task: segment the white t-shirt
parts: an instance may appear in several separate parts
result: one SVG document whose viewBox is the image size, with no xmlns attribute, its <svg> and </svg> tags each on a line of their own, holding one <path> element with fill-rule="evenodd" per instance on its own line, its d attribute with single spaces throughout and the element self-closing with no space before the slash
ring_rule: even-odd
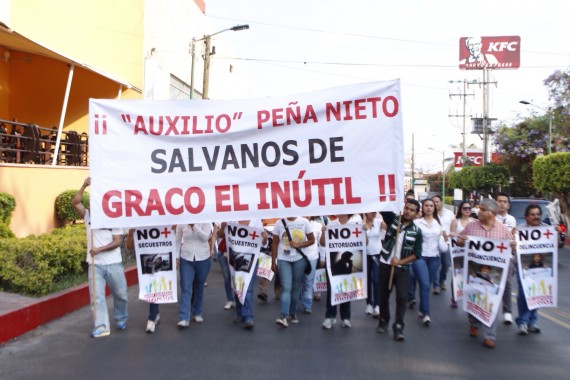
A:
<svg viewBox="0 0 570 380">
<path fill-rule="evenodd" d="M 450 227 L 453 220 L 454 218 L 455 220 L 455 215 L 449 210 L 445 208 L 443 208 L 442 213 L 440 216 L 438 212 L 438 214 L 441 224 L 441 225 L 445 230 L 447 235 L 451 234 L 450 233 Z"/>
<path fill-rule="evenodd" d="M 292 262 L 302 259 L 301 255 L 295 248 L 291 248 L 289 244 L 289 239 L 282 221 L 281 220 L 277 221 L 273 230 L 274 239 L 277 238 L 279 239 L 277 259 Z M 290 221 L 285 218 L 287 225 L 293 240 L 297 242 L 303 242 L 307 240 L 307 234 L 312 233 L 313 229 L 309 221 L 305 218 L 301 217 L 297 217 L 294 221 Z M 302 248 L 304 253 L 306 248 Z"/>
<path fill-rule="evenodd" d="M 516 228 L 516 220 L 512 215 L 508 214 L 504 216 L 497 214 L 495 219 L 503 224 L 512 232 L 513 229 Z"/>
<path fill-rule="evenodd" d="M 376 255 L 381 252 L 382 242 L 386 232 L 381 229 L 382 218 L 377 218 L 373 220 L 373 225 L 371 229 L 366 230 L 366 235 L 368 239 L 368 243 L 366 247 L 366 251 L 367 255 Z"/>
<path fill-rule="evenodd" d="M 90 264 L 93 262 L 90 254 L 91 248 L 91 233 L 93 233 L 93 243 L 95 247 L 101 247 L 113 242 L 113 235 L 123 235 L 123 230 L 119 228 L 109 229 L 96 229 L 92 230 L 90 224 L 90 213 L 87 209 L 84 218 L 87 234 L 87 251 L 86 262 Z M 111 250 L 100 253 L 94 256 L 94 261 L 95 265 L 106 265 L 120 263 L 122 262 L 121 248 L 120 246 Z"/>
<path fill-rule="evenodd" d="M 315 238 L 315 243 L 310 246 L 305 248 L 304 252 L 309 260 L 311 261 L 319 259 L 319 243 L 320 237 L 322 233 L 322 224 L 317 221 L 313 220 L 310 222 Z"/>
<path fill-rule="evenodd" d="M 439 257 L 440 254 L 439 249 L 439 243 L 446 244 L 441 234 L 443 228 L 434 218 L 429 225 L 424 218 L 421 218 L 414 221 L 414 222 L 422 231 L 422 257 Z"/>
</svg>

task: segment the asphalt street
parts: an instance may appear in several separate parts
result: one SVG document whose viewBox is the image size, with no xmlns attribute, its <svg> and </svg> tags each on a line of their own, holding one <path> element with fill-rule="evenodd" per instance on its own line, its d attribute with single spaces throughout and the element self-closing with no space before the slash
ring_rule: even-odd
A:
<svg viewBox="0 0 570 380">
<path fill-rule="evenodd" d="M 222 309 L 225 302 L 221 272 L 217 263 L 213 263 L 205 293 L 204 322 L 182 330 L 177 327 L 177 305 L 161 305 L 161 320 L 154 335 L 145 333 L 148 305 L 137 299 L 138 285 L 129 289 L 129 326 L 124 332 L 113 328 L 110 337 L 94 339 L 89 336 L 92 328 L 90 309 L 86 307 L 43 326 L 10 342 L 0 346 L 0 379 L 17 379 L 334 379 L 566 379 L 570 372 L 570 248 L 560 251 L 559 268 L 559 307 L 555 309 L 541 309 L 539 321 L 543 333 L 521 337 L 516 334 L 516 326 L 499 324 L 496 349 L 483 348 L 482 338 L 469 338 L 466 312 L 449 307 L 449 292 L 431 296 L 432 324 L 428 329 L 419 322 L 416 310 L 409 310 L 406 317 L 406 342 L 395 342 L 390 335 L 375 333 L 377 321 L 364 313 L 365 301 L 352 302 L 352 329 L 343 329 L 339 322 L 329 331 L 321 329 L 325 311 L 324 301 L 315 303 L 312 316 L 299 313 L 300 323 L 285 329 L 274 324 L 279 312 L 278 303 L 271 297 L 269 304 L 255 303 L 255 329 L 249 332 L 232 323 L 236 312 Z"/>
</svg>

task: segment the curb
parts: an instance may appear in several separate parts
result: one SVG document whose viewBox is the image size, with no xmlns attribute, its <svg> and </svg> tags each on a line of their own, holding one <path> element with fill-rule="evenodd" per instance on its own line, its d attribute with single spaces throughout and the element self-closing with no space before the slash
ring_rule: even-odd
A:
<svg viewBox="0 0 570 380">
<path fill-rule="evenodd" d="M 34 329 L 39 326 L 90 304 L 89 287 L 87 283 L 40 299 L 36 302 L 21 309 L 10 311 L 0 315 L 0 344 Z M 125 273 L 128 288 L 129 287 L 138 283 L 137 267 L 126 268 Z M 110 294 L 108 287 L 106 295 Z"/>
</svg>

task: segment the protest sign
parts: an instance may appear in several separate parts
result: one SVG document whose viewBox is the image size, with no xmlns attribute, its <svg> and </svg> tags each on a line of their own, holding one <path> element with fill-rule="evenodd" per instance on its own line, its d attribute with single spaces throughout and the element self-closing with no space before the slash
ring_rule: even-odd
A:
<svg viewBox="0 0 570 380">
<path fill-rule="evenodd" d="M 542 307 L 557 307 L 558 279 L 558 235 L 552 226 L 541 226 L 537 227 L 519 227 L 516 236 L 517 244 L 518 274 L 529 310 L 533 310 Z"/>
<path fill-rule="evenodd" d="M 177 280 L 175 230 L 170 226 L 153 226 L 155 227 L 140 228 L 135 230 L 134 235 L 134 240 L 139 287 L 139 299 L 151 303 L 173 303 L 177 302 Z"/>
<path fill-rule="evenodd" d="M 469 240 L 466 242 L 464 270 L 463 275 L 464 281 L 464 310 L 487 326 L 491 326 L 498 313 L 509 271 L 509 265 L 511 261 L 511 242 L 506 240 L 495 240 L 482 238 L 474 236 L 469 236 Z"/>
<path fill-rule="evenodd" d="M 350 85 L 286 97 L 248 100 L 184 100 L 162 101 L 140 100 L 89 100 L 89 158 L 92 181 L 90 193 L 94 228 L 128 227 L 284 217 L 292 215 L 314 215 L 362 212 L 373 210 L 398 212 L 403 201 L 404 171 L 403 132 L 399 80 Z"/>
<path fill-rule="evenodd" d="M 365 255 L 365 248 L 366 244 L 364 231 L 361 224 L 346 224 L 342 225 L 335 221 L 327 225 L 325 232 L 325 248 L 327 276 L 330 282 L 331 288 L 331 305 L 336 305 L 342 303 L 360 299 L 365 299 L 367 296 L 367 261 Z"/>
</svg>

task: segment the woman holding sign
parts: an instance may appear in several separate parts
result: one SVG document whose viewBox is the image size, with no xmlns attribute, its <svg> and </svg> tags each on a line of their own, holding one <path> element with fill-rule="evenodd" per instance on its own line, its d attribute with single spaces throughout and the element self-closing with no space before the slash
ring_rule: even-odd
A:
<svg viewBox="0 0 570 380">
<path fill-rule="evenodd" d="M 459 207 L 457 212 L 456 217 L 452 222 L 450 228 L 450 237 L 454 238 L 462 234 L 462 232 L 467 225 L 468 224 L 475 220 L 472 216 L 472 209 L 470 201 L 462 201 Z M 452 291 L 451 292 L 451 308 L 457 308 L 457 304 L 454 298 L 453 283 L 453 279 L 451 282 Z"/>
<path fill-rule="evenodd" d="M 272 252 L 272 271 L 278 270 L 282 288 L 280 304 L 281 313 L 280 317 L 276 319 L 276 324 L 280 325 L 284 327 L 288 327 L 288 320 L 295 324 L 299 322 L 296 315 L 297 303 L 300 298 L 301 284 L 303 276 L 308 260 L 303 249 L 314 244 L 315 240 L 313 229 L 310 223 L 306 218 L 300 217 L 288 217 L 277 222 L 274 227 L 271 254 Z"/>
<path fill-rule="evenodd" d="M 183 328 L 188 327 L 190 323 L 190 316 L 193 315 L 192 320 L 197 323 L 203 322 L 203 297 L 205 284 L 211 265 L 211 261 L 210 238 L 213 231 L 213 227 L 212 223 L 199 223 L 195 224 L 176 225 L 176 247 L 181 247 L 178 251 L 177 266 L 179 267 L 180 275 L 181 295 L 179 309 L 179 318 L 178 327 Z"/>
</svg>

